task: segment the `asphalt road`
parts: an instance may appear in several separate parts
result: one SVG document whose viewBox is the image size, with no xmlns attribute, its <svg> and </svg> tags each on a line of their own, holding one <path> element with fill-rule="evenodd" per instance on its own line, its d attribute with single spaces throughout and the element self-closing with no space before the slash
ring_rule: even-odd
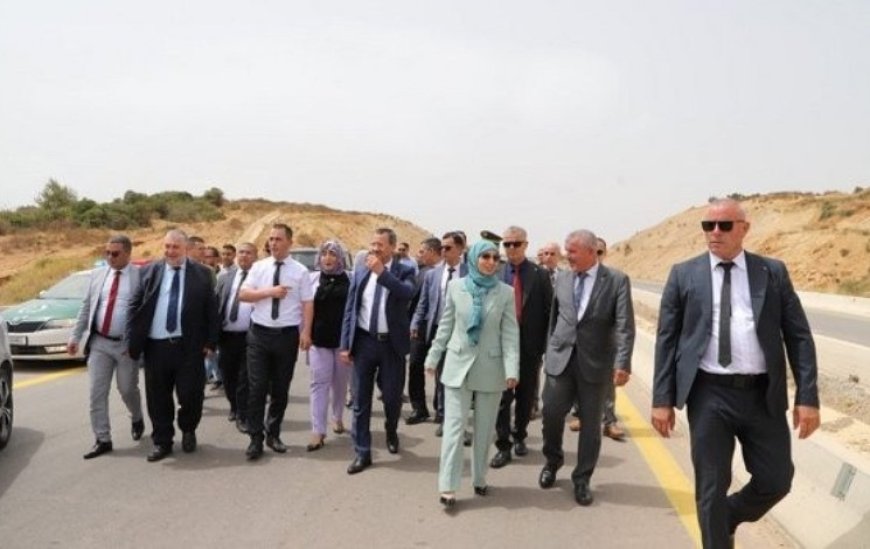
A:
<svg viewBox="0 0 870 549">
<path fill-rule="evenodd" d="M 563 468 L 553 490 L 543 491 L 536 484 L 542 462 L 539 420 L 530 425 L 529 455 L 489 474 L 491 494 L 484 498 L 472 495 L 467 468 L 456 512 L 447 514 L 438 504 L 436 483 L 439 443 L 432 423 L 400 427 L 401 452 L 397 457 L 386 453 L 380 410 L 373 420 L 375 466 L 359 475 L 347 476 L 345 469 L 352 457 L 349 435 L 329 436 L 326 447 L 315 454 L 304 451 L 308 436 L 307 367 L 301 361 L 296 372 L 283 437 L 291 450 L 284 456 L 267 451 L 259 463 L 245 462 L 246 439 L 226 421 L 228 405 L 222 393 L 207 392 L 203 421 L 198 431 L 199 450 L 185 455 L 177 444 L 174 456 L 155 464 L 145 462 L 149 441 L 132 442 L 122 403 L 114 390 L 110 401 L 115 452 L 87 462 L 80 457 L 93 443 L 87 412 L 87 375 L 82 367 L 17 364 L 15 429 L 9 446 L 0 455 L 0 546 L 5 549 L 53 547 L 404 547 L 693 547 L 694 538 L 674 500 L 691 504 L 686 441 L 682 435 L 667 441 L 653 461 L 640 450 L 658 438 L 636 412 L 647 415 L 649 395 L 639 382 L 620 392 L 618 408 L 629 428 L 629 442 L 605 441 L 592 486 L 597 501 L 586 509 L 573 502 L 569 468 Z M 744 547 L 772 546 L 790 547 L 793 543 L 765 520 L 740 530 L 738 541 Z M 654 472 L 660 467 L 658 460 L 676 460 L 683 474 L 671 475 L 667 492 Z M 576 434 L 566 433 L 566 464 L 576 462 Z"/>
<path fill-rule="evenodd" d="M 870 347 L 870 319 L 855 315 L 806 307 L 805 310 L 812 330 L 814 334 Z M 658 283 L 646 281 L 631 281 L 634 287 L 656 293 L 660 295 L 663 287 L 663 283 Z"/>
</svg>

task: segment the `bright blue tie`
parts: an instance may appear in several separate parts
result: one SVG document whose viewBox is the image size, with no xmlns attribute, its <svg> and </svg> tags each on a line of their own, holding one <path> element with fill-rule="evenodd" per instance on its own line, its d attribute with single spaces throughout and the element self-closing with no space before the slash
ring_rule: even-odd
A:
<svg viewBox="0 0 870 549">
<path fill-rule="evenodd" d="M 577 280 L 575 284 L 573 298 L 575 310 L 579 313 L 582 302 L 582 297 L 584 285 L 585 277 L 588 275 L 584 272 L 579 272 L 581 273 L 577 273 Z"/>
<path fill-rule="evenodd" d="M 166 325 L 165 326 L 167 331 L 171 334 L 175 332 L 177 328 L 178 312 L 178 305 L 180 289 L 180 267 L 173 267 L 174 272 L 170 290 L 169 301 L 167 309 Z"/>
<path fill-rule="evenodd" d="M 371 314 L 369 324 L 369 332 L 373 334 L 378 334 L 378 326 L 379 312 L 383 291 L 383 286 L 379 284 L 375 281 L 376 286 Z"/>
</svg>

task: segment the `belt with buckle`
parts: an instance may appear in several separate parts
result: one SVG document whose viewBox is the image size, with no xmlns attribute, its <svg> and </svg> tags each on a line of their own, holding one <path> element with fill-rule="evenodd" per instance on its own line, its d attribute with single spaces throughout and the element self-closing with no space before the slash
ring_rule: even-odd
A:
<svg viewBox="0 0 870 549">
<path fill-rule="evenodd" d="M 123 337 L 117 337 L 105 335 L 98 332 L 95 334 L 103 338 L 111 341 L 118 342 L 122 341 Z"/>
<path fill-rule="evenodd" d="M 252 323 L 251 326 L 257 330 L 267 333 L 274 334 L 282 334 L 289 333 L 294 331 L 298 331 L 298 326 L 270 327 L 255 323 Z"/>
<path fill-rule="evenodd" d="M 149 338 L 150 341 L 157 343 L 172 345 L 176 345 L 182 343 L 182 336 L 173 337 L 156 339 Z"/>
<path fill-rule="evenodd" d="M 373 333 L 365 330 L 361 328 L 358 328 L 359 331 L 365 335 L 379 342 L 385 342 L 389 340 L 389 333 Z"/>
<path fill-rule="evenodd" d="M 713 374 L 702 370 L 698 370 L 698 377 L 715 384 L 732 388 L 741 389 L 749 389 L 757 387 L 768 380 L 767 374 Z"/>
</svg>

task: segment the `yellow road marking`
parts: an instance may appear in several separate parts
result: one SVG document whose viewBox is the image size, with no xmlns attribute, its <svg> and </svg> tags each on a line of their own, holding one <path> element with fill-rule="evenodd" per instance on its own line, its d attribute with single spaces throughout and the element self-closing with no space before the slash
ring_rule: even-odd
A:
<svg viewBox="0 0 870 549">
<path fill-rule="evenodd" d="M 626 395 L 621 391 L 617 391 L 617 406 L 627 429 L 631 435 L 631 441 L 635 444 L 665 493 L 680 520 L 697 547 L 701 547 L 701 537 L 697 519 L 693 484 L 685 474 L 664 444 L 659 435 Z"/>
<path fill-rule="evenodd" d="M 80 373 L 86 370 L 83 366 L 77 368 L 67 369 L 62 371 L 43 375 L 33 378 L 14 382 L 13 386 L 13 390 L 18 390 L 44 383 L 60 378 Z"/>
</svg>

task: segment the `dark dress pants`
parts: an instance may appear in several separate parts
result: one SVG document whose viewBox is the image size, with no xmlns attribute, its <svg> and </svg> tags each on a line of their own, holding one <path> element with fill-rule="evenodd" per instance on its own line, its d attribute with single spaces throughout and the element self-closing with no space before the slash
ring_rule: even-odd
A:
<svg viewBox="0 0 870 549">
<path fill-rule="evenodd" d="M 146 398 L 148 413 L 153 426 L 152 439 L 156 446 L 172 446 L 174 436 L 175 404 L 173 397 L 174 390 L 178 399 L 178 426 L 182 432 L 194 432 L 201 420 L 204 396 L 205 372 L 203 366 L 203 353 L 201 349 L 186 349 L 183 338 L 178 338 L 171 340 L 158 340 L 148 339 L 144 350 Z"/>
<path fill-rule="evenodd" d="M 264 432 L 270 436 L 279 436 L 288 401 L 288 394 L 298 354 L 299 332 L 297 327 L 267 328 L 252 324 L 247 337 L 248 394 L 247 427 L 252 438 L 262 438 Z M 268 414 L 264 413 L 267 392 L 269 396 Z"/>
<path fill-rule="evenodd" d="M 219 342 L 219 367 L 221 371 L 226 397 L 230 404 L 231 411 L 244 422 L 247 418 L 248 394 L 247 351 L 247 346 L 246 342 L 247 332 L 234 332 L 222 331 Z"/>
<path fill-rule="evenodd" d="M 540 361 L 540 356 L 527 356 L 521 352 L 520 361 L 520 376 L 518 385 L 512 390 L 505 390 L 502 395 L 496 425 L 497 438 L 496 447 L 501 451 L 507 451 L 512 447 L 511 437 L 517 442 L 526 440 L 527 434 L 527 429 L 536 397 L 537 385 L 536 378 Z M 514 426 L 511 430 L 511 407 L 514 402 Z"/>
<path fill-rule="evenodd" d="M 697 511 L 704 548 L 729 548 L 729 538 L 740 523 L 758 520 L 790 491 L 794 468 L 791 458 L 791 443 L 788 423 L 784 412 L 772 417 L 767 410 L 765 401 L 766 383 L 747 388 L 726 387 L 711 381 L 699 371 L 687 400 Z M 752 479 L 738 492 L 728 495 L 732 474 L 732 458 L 735 448 L 735 439 L 740 441 L 745 466 Z"/>
<path fill-rule="evenodd" d="M 544 444 L 543 451 L 547 463 L 559 467 L 564 463 L 564 455 L 562 447 L 565 419 L 568 413 L 575 404 L 579 407 L 579 415 L 583 427 L 578 437 L 578 462 L 572 473 L 572 481 L 576 485 L 582 481 L 588 482 L 593 474 L 600 452 L 602 432 L 601 426 L 603 403 L 605 395 L 606 383 L 602 382 L 595 383 L 587 381 L 582 374 L 573 354 L 563 373 L 558 376 L 547 375 L 544 383 L 542 419 Z"/>
<path fill-rule="evenodd" d="M 407 384 L 410 403 L 415 412 L 419 411 L 427 415 L 429 414 L 426 400 L 425 383 L 425 359 L 431 345 L 420 339 L 411 339 L 410 344 L 410 348 L 408 374 Z"/>
<path fill-rule="evenodd" d="M 402 405 L 402 392 L 405 382 L 404 357 L 397 354 L 389 340 L 380 341 L 366 332 L 358 329 L 354 338 L 352 382 L 354 399 L 353 404 L 353 420 L 352 435 L 356 454 L 360 457 L 371 457 L 371 435 L 370 428 L 373 390 L 376 379 L 381 387 L 385 416 L 385 428 L 387 432 L 396 432 Z"/>
</svg>

